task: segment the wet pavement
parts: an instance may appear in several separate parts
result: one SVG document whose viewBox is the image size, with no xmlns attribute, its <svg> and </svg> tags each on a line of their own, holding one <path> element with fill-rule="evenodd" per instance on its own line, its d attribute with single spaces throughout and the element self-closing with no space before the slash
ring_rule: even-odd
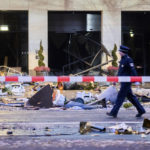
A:
<svg viewBox="0 0 150 150">
<path fill-rule="evenodd" d="M 126 109 L 122 108 L 119 113 L 118 118 L 113 118 L 106 116 L 106 112 L 112 108 L 103 109 L 85 110 L 64 110 L 60 108 L 55 108 L 35 110 L 26 110 L 22 108 L 16 107 L 8 107 L 0 106 L 0 150 L 7 149 L 18 150 L 22 149 L 33 150 L 46 150 L 51 149 L 58 150 L 56 149 L 72 150 L 70 149 L 78 150 L 82 149 L 87 150 L 95 150 L 99 149 L 108 150 L 112 149 L 119 150 L 119 149 L 126 150 L 143 150 L 141 149 L 150 150 L 150 135 L 137 134 L 127 135 L 117 135 L 113 133 L 108 132 L 104 133 L 97 132 L 93 132 L 83 135 L 79 134 L 79 127 L 80 121 L 89 121 L 93 125 L 108 127 L 114 125 L 119 124 L 124 122 L 128 125 L 133 127 L 133 129 L 140 129 L 142 126 L 144 118 L 150 118 L 150 110 L 149 106 L 145 105 L 147 113 L 143 115 L 143 117 L 139 119 L 135 118 L 136 112 L 135 108 Z"/>
<path fill-rule="evenodd" d="M 105 140 L 98 138 L 100 139 L 86 139 L 88 138 L 82 139 L 53 139 L 50 137 L 41 138 L 37 137 L 22 137 L 18 136 L 16 137 L 11 137 L 7 138 L 5 137 L 1 137 L 0 140 L 1 150 L 25 150 L 61 150 L 100 150 L 98 149 L 105 150 L 130 150 L 128 149 L 137 150 L 149 150 L 150 144 L 149 142 L 146 142 L 142 140 L 135 142 L 130 140 L 130 139 L 125 141 L 121 139 L 119 140 Z"/>
</svg>

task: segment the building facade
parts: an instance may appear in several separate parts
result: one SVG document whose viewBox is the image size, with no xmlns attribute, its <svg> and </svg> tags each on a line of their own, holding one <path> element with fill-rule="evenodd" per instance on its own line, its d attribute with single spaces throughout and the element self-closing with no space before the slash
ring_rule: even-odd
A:
<svg viewBox="0 0 150 150">
<path fill-rule="evenodd" d="M 0 10 L 3 11 L 27 11 L 28 13 L 28 67 L 29 71 L 34 69 L 33 68 L 38 65 L 37 64 L 36 54 L 36 50 L 39 49 L 39 44 L 41 40 L 44 48 L 45 64 L 48 65 L 48 12 L 51 11 L 86 11 L 93 11 L 100 12 L 101 14 L 101 42 L 105 45 L 108 50 L 112 50 L 114 45 L 114 43 L 116 43 L 118 48 L 121 43 L 122 36 L 121 17 L 122 12 L 133 11 L 150 11 L 150 1 L 148 0 L 131 0 L 133 1 L 127 0 L 4 0 L 6 1 L 0 0 Z"/>
</svg>

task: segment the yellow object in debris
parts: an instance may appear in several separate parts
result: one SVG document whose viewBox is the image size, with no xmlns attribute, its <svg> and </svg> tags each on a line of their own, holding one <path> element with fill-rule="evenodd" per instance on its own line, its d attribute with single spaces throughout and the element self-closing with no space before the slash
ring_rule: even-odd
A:
<svg viewBox="0 0 150 150">
<path fill-rule="evenodd" d="M 62 82 L 58 82 L 57 86 L 59 90 L 63 90 L 63 83 Z"/>
<path fill-rule="evenodd" d="M 57 92 L 58 91 L 54 90 L 52 96 L 53 102 L 55 100 Z"/>
<path fill-rule="evenodd" d="M 5 76 L 4 72 L 0 72 L 0 76 Z"/>
</svg>

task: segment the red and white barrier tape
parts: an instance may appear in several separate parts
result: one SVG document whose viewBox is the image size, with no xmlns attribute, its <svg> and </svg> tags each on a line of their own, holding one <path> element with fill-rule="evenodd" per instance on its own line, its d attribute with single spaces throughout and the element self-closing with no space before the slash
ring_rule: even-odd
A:
<svg viewBox="0 0 150 150">
<path fill-rule="evenodd" d="M 0 76 L 0 82 L 92 82 L 90 81 L 97 82 L 150 82 L 150 76 Z"/>
</svg>

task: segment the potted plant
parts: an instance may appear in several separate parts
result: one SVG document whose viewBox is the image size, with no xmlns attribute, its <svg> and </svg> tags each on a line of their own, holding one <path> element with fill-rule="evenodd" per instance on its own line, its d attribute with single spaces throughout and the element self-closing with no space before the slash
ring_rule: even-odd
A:
<svg viewBox="0 0 150 150">
<path fill-rule="evenodd" d="M 50 72 L 50 68 L 45 66 L 44 60 L 43 51 L 42 41 L 40 41 L 40 49 L 38 51 L 38 66 L 33 69 L 36 71 L 36 75 L 43 75 L 41 76 L 45 75 L 48 75 L 48 72 Z"/>
<path fill-rule="evenodd" d="M 112 64 L 110 67 L 109 65 L 107 69 L 109 74 L 109 75 L 114 76 L 117 74 L 118 69 L 118 65 L 117 60 L 118 58 L 116 54 L 117 50 L 117 47 L 115 43 L 113 50 L 112 51 L 112 55 L 113 59 Z"/>
</svg>

